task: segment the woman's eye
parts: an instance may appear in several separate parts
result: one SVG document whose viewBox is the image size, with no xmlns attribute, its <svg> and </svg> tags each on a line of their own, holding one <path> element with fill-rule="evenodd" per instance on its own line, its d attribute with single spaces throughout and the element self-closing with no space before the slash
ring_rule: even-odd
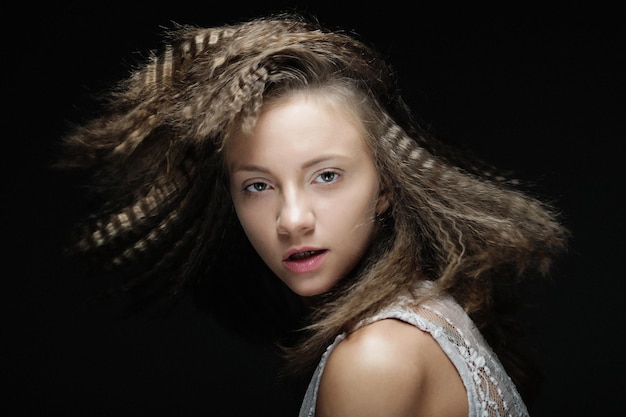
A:
<svg viewBox="0 0 626 417">
<path fill-rule="evenodd" d="M 316 182 L 329 183 L 336 181 L 339 176 L 340 175 L 336 172 L 332 171 L 325 171 L 316 177 Z"/>
<path fill-rule="evenodd" d="M 268 189 L 269 188 L 268 184 L 261 182 L 256 182 L 251 184 L 250 184 L 245 187 L 245 190 L 252 193 L 256 193 L 264 191 Z"/>
</svg>

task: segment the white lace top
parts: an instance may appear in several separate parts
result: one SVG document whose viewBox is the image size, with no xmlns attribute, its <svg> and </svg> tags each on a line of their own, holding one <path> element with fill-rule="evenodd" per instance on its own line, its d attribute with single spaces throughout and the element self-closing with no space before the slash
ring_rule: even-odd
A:
<svg viewBox="0 0 626 417">
<path fill-rule="evenodd" d="M 465 311 L 451 298 L 444 298 L 416 305 L 408 298 L 402 298 L 395 303 L 374 316 L 358 324 L 358 328 L 382 319 L 395 318 L 413 325 L 431 334 L 454 365 L 459 373 L 466 389 L 469 408 L 469 417 L 513 417 L 528 416 L 528 412 L 514 384 L 495 355 Z M 316 400 L 321 377 L 328 358 L 335 347 L 345 338 L 346 334 L 339 334 L 323 355 L 308 387 L 300 411 L 299 417 L 315 417 Z"/>
</svg>

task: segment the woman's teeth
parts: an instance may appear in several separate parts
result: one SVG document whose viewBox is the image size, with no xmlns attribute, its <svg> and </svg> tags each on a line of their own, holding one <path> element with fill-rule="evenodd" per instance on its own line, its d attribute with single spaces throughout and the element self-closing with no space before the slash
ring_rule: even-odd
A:
<svg viewBox="0 0 626 417">
<path fill-rule="evenodd" d="M 312 256 L 322 251 L 303 251 L 305 252 L 301 252 L 293 254 L 289 257 L 289 259 L 294 260 L 298 260 L 307 258 Z"/>
</svg>

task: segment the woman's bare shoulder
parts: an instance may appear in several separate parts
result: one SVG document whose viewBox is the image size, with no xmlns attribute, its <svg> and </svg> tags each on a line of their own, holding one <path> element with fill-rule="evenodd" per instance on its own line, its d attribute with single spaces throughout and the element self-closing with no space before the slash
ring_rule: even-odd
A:
<svg viewBox="0 0 626 417">
<path fill-rule="evenodd" d="M 316 415 L 321 416 L 339 415 L 344 416 L 417 416 L 436 408 L 441 395 L 436 392 L 443 387 L 450 388 L 446 383 L 451 383 L 462 390 L 451 392 L 460 394 L 461 409 L 467 414 L 465 390 L 455 368 L 433 338 L 427 333 L 410 324 L 394 319 L 384 319 L 365 326 L 352 333 L 339 343 L 330 356 L 326 365 L 320 385 Z M 434 414 L 439 415 L 455 415 L 453 414 Z"/>
</svg>

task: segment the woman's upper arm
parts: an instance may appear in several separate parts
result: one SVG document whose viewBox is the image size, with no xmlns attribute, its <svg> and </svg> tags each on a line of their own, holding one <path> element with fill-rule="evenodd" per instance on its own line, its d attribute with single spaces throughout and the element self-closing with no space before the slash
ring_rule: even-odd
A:
<svg viewBox="0 0 626 417">
<path fill-rule="evenodd" d="M 321 381 L 318 395 L 316 415 L 322 417 L 340 416 L 345 417 L 371 417 L 375 416 L 398 417 L 414 416 L 419 414 L 419 408 L 427 403 L 423 398 L 428 389 L 428 378 L 429 372 L 428 355 L 424 355 L 419 345 L 434 343 L 431 336 L 410 325 L 396 320 L 383 320 L 364 327 L 351 334 L 337 346 L 328 359 Z"/>
</svg>

